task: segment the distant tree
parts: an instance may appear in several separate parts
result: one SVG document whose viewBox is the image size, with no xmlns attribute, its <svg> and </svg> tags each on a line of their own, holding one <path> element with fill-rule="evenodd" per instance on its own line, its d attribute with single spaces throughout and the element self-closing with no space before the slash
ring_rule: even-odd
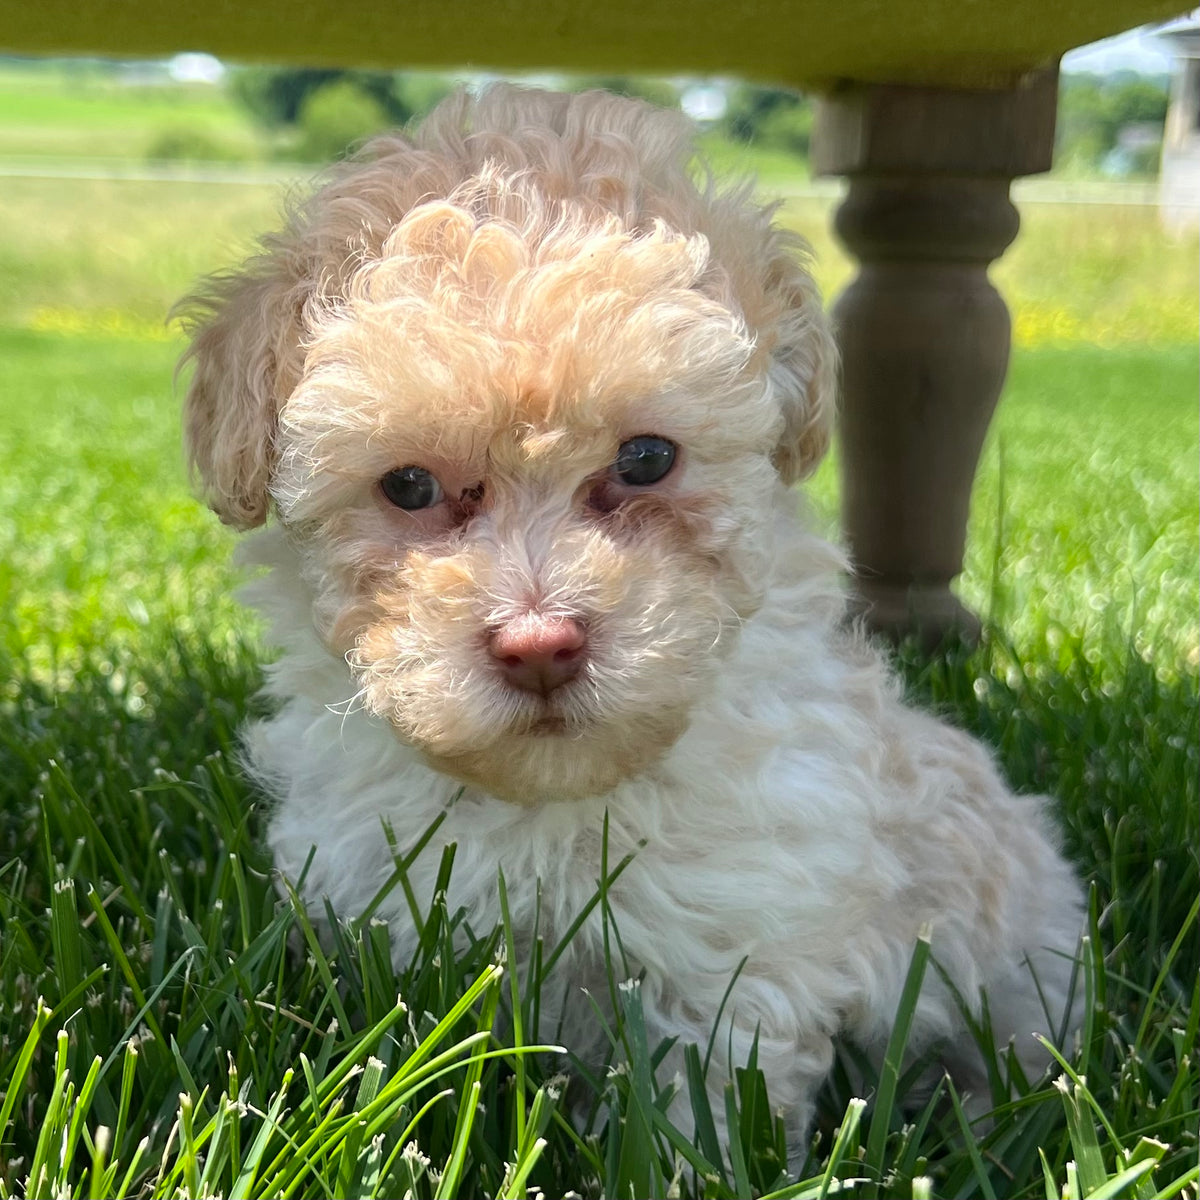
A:
<svg viewBox="0 0 1200 1200">
<path fill-rule="evenodd" d="M 672 108 L 678 105 L 680 90 L 675 84 L 667 80 L 653 77 L 617 75 L 579 75 L 570 77 L 566 84 L 567 89 L 576 92 L 597 89 L 644 100 L 662 107 Z"/>
<path fill-rule="evenodd" d="M 1168 89 L 1148 79 L 1134 77 L 1118 84 L 1109 92 L 1109 105 L 1111 118 L 1117 131 L 1125 124 L 1137 122 L 1153 123 L 1162 126 L 1165 122 L 1169 101 Z"/>
<path fill-rule="evenodd" d="M 307 161 L 322 162 L 339 158 L 363 140 L 387 127 L 390 123 L 387 111 L 377 99 L 352 79 L 344 77 L 329 81 L 307 94 L 302 101 L 297 121 L 302 137 L 298 150 L 301 157 Z"/>
<path fill-rule="evenodd" d="M 452 77 L 431 72 L 419 71 L 406 71 L 392 74 L 392 89 L 395 102 L 404 108 L 408 114 L 404 121 L 423 116 L 459 86 Z"/>
<path fill-rule="evenodd" d="M 306 101 L 321 89 L 336 83 L 348 83 L 376 104 L 385 117 L 385 124 L 400 125 L 425 112 L 454 88 L 453 80 L 426 72 L 394 72 L 324 68 L 244 68 L 233 73 L 232 83 L 234 94 L 260 123 L 270 128 L 298 125 Z M 348 94 L 343 90 L 343 102 Z"/>
<path fill-rule="evenodd" d="M 810 144 L 814 112 L 812 102 L 808 97 L 794 91 L 741 84 L 729 90 L 728 107 L 717 128 L 735 141 L 782 150 L 801 156 L 807 156 Z"/>
<path fill-rule="evenodd" d="M 261 124 L 271 128 L 296 124 L 304 99 L 320 87 L 350 73 L 334 69 L 300 69 L 254 67 L 235 70 L 231 77 L 232 91 L 238 99 Z"/>
<path fill-rule="evenodd" d="M 1068 75 L 1061 78 L 1056 130 L 1056 156 L 1060 164 L 1074 163 L 1095 168 L 1108 146 L 1107 116 L 1102 77 L 1090 75 Z"/>
<path fill-rule="evenodd" d="M 1111 76 L 1085 74 L 1064 76 L 1060 88 L 1056 142 L 1057 159 L 1062 164 L 1094 170 L 1116 146 L 1121 129 L 1128 124 L 1145 123 L 1163 126 L 1170 96 L 1166 79 L 1148 78 L 1125 71 Z"/>
</svg>

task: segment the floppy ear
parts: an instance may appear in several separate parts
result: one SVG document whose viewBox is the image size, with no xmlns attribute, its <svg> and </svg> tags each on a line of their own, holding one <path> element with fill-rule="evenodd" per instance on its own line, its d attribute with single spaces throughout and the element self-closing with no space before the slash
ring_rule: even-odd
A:
<svg viewBox="0 0 1200 1200">
<path fill-rule="evenodd" d="M 772 230 L 773 252 L 769 262 L 766 288 L 776 312 L 774 344 L 771 349 L 768 377 L 784 418 L 784 429 L 772 460 L 785 483 L 791 484 L 811 474 L 828 449 L 836 413 L 838 352 L 818 288 L 803 264 L 808 252 L 804 241 L 780 230 Z"/>
<path fill-rule="evenodd" d="M 252 261 L 243 272 L 213 278 L 179 305 L 192 341 L 179 366 L 194 362 L 195 370 L 185 400 L 184 428 L 189 464 L 200 481 L 203 497 L 223 522 L 243 530 L 264 523 L 269 506 L 269 484 L 279 410 L 299 379 L 302 361 L 300 316 L 308 287 L 285 273 L 282 256 L 265 255 Z"/>
</svg>

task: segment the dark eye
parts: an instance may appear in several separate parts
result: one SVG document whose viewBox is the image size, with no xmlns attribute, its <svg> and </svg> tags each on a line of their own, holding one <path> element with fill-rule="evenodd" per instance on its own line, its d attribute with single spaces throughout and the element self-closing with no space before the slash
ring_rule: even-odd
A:
<svg viewBox="0 0 1200 1200">
<path fill-rule="evenodd" d="M 443 495 L 441 487 L 431 472 L 417 466 L 407 466 L 387 472 L 380 481 L 380 487 L 385 497 L 394 505 L 405 510 L 417 510 L 429 507 L 439 502 Z"/>
<path fill-rule="evenodd" d="M 628 440 L 621 445 L 616 459 L 611 470 L 622 483 L 634 486 L 645 486 L 658 482 L 668 474 L 674 463 L 677 449 L 670 441 L 656 436 L 645 435 Z"/>
</svg>

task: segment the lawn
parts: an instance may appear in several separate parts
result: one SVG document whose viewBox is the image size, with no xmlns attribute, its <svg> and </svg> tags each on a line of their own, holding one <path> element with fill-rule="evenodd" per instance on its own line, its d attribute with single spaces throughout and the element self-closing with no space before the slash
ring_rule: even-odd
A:
<svg viewBox="0 0 1200 1200">
<path fill-rule="evenodd" d="M 51 65 L 20 68 L 8 64 L 0 70 L 0 156 L 41 159 L 82 158 L 108 158 L 138 161 L 152 156 L 167 134 L 203 135 L 232 159 L 257 157 L 262 141 L 233 97 L 211 86 L 146 81 L 130 86 L 114 78 L 109 70 Z"/>
<path fill-rule="evenodd" d="M 525 1053 L 519 1021 L 491 1034 L 497 1009 L 530 1010 L 529 980 L 497 971 L 505 931 L 481 930 L 469 953 L 452 952 L 457 915 L 432 904 L 418 960 L 398 974 L 387 961 L 386 931 L 369 921 L 345 927 L 334 950 L 317 944 L 303 914 L 276 895 L 261 844 L 260 801 L 236 768 L 236 728 L 258 702 L 259 627 L 232 599 L 231 537 L 192 499 L 182 466 L 172 368 L 181 346 L 162 320 L 194 275 L 232 262 L 273 219 L 279 195 L 266 187 L 8 180 L 0 201 L 0 1195 L 522 1195 L 533 1185 L 548 1195 L 826 1195 L 875 1196 L 1197 1195 L 1197 725 L 1200 715 L 1196 238 L 1167 239 L 1148 210 L 1030 205 L 1021 239 L 994 273 L 1013 306 L 1018 347 L 977 484 L 962 593 L 989 621 L 981 649 L 902 661 L 913 694 L 989 740 L 1015 786 L 1056 796 L 1070 853 L 1091 888 L 1091 935 L 1080 970 L 1088 1023 L 1061 1086 L 1041 1079 L 973 1130 L 949 1085 L 900 1105 L 910 1077 L 870 1080 L 865 1111 L 840 1072 L 824 1098 L 818 1138 L 796 1184 L 782 1177 L 777 1134 L 751 1069 L 730 1098 L 739 1135 L 729 1156 L 702 1135 L 694 1147 L 665 1125 L 632 991 L 615 1035 L 623 1070 L 576 1084 L 568 1107 L 552 1059 Z M 825 287 L 834 292 L 851 269 L 827 233 L 828 203 L 804 200 L 784 212 L 815 241 Z M 828 463 L 812 486 L 822 520 L 836 513 L 836 470 Z"/>
</svg>

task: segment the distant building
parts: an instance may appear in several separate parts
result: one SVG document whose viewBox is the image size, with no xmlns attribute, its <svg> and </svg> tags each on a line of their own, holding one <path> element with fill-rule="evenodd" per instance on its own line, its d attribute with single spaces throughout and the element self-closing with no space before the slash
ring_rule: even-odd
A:
<svg viewBox="0 0 1200 1200">
<path fill-rule="evenodd" d="M 1163 222 L 1170 228 L 1181 228 L 1200 224 L 1200 21 L 1194 13 L 1164 27 L 1158 34 L 1168 42 L 1176 60 L 1171 97 L 1164 132 L 1160 181 L 1160 200 Z"/>
</svg>

